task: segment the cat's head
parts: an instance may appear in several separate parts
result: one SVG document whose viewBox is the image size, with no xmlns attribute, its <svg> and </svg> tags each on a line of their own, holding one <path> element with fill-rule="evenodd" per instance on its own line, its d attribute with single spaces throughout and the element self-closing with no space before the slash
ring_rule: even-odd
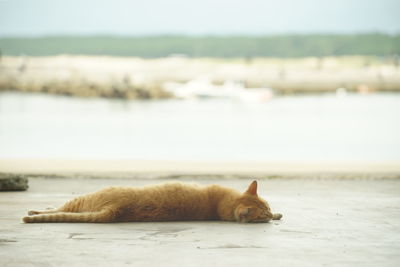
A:
<svg viewBox="0 0 400 267">
<path fill-rule="evenodd" d="M 249 223 L 254 222 L 269 222 L 274 217 L 268 204 L 264 199 L 260 198 L 257 194 L 257 182 L 253 181 L 250 185 L 246 192 L 244 192 L 242 196 L 237 200 L 237 205 L 234 212 L 235 219 L 239 222 Z"/>
</svg>

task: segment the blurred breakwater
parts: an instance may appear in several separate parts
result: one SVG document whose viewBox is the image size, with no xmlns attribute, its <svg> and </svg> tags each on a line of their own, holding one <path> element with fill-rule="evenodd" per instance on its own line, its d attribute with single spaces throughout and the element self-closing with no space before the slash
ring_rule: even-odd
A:
<svg viewBox="0 0 400 267">
<path fill-rule="evenodd" d="M 83 97 L 98 97 L 132 99 L 154 99 L 172 97 L 164 90 L 166 82 L 175 82 L 184 83 L 195 79 L 206 78 L 216 84 L 221 84 L 227 81 L 239 81 L 247 88 L 271 87 L 276 94 L 336 92 L 338 89 L 353 92 L 367 93 L 377 91 L 391 92 L 400 91 L 400 68 L 398 59 L 392 60 L 361 56 L 343 57 L 287 59 L 271 58 L 236 59 L 200 58 L 189 58 L 182 55 L 156 59 L 148 59 L 125 57 L 91 56 L 77 56 L 62 55 L 46 57 L 5 56 L 0 59 L 0 91 L 6 90 L 49 93 Z"/>
</svg>

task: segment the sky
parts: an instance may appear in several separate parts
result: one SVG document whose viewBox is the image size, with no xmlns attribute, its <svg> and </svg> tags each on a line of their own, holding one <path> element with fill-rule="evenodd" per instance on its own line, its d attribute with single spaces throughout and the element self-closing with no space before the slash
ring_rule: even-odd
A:
<svg viewBox="0 0 400 267">
<path fill-rule="evenodd" d="M 0 36 L 38 36 L 61 35 L 120 35 L 127 36 L 173 34 L 196 35 L 252 35 L 320 33 L 352 33 L 379 32 L 393 34 L 400 33 L 400 0 L 274 0 L 200 0 L 196 1 L 188 0 L 12 0 L 0 0 Z"/>
</svg>

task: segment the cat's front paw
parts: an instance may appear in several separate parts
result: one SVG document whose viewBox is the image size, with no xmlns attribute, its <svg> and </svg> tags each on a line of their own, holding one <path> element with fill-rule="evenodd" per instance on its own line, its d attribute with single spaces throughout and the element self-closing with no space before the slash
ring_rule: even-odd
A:
<svg viewBox="0 0 400 267">
<path fill-rule="evenodd" d="M 273 213 L 273 220 L 280 220 L 283 216 L 283 215 L 279 213 L 275 213 L 274 215 Z"/>
</svg>

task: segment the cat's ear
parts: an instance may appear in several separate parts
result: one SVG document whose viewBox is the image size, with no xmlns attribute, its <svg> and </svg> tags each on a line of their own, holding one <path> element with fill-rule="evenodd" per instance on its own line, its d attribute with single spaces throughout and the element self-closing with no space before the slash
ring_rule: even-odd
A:
<svg viewBox="0 0 400 267">
<path fill-rule="evenodd" d="M 247 193 L 253 195 L 257 195 L 257 181 L 253 181 L 248 188 L 246 192 Z"/>
</svg>

